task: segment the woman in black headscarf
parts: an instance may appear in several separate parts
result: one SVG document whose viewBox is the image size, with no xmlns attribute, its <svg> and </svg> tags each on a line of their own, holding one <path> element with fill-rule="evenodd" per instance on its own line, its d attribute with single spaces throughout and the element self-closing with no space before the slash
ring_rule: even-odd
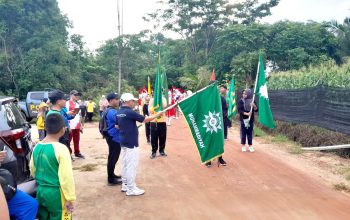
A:
<svg viewBox="0 0 350 220">
<path fill-rule="evenodd" d="M 254 153 L 254 149 L 252 145 L 253 134 L 254 118 L 254 112 L 255 112 L 259 111 L 255 103 L 253 103 L 253 94 L 251 90 L 246 88 L 243 92 L 242 98 L 238 103 L 238 113 L 240 114 L 241 130 L 241 135 L 242 152 L 246 152 L 246 139 L 248 139 L 249 151 Z"/>
</svg>

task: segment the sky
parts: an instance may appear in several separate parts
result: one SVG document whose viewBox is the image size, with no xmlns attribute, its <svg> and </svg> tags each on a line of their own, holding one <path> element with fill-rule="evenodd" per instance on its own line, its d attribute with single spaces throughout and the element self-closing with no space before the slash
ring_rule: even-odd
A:
<svg viewBox="0 0 350 220">
<path fill-rule="evenodd" d="M 73 25 L 73 29 L 69 30 L 69 34 L 78 34 L 82 35 L 88 49 L 93 50 L 97 48 L 107 40 L 114 38 L 118 36 L 118 25 L 117 0 L 58 0 L 59 6 L 63 14 L 66 14 Z M 281 0 L 278 6 L 272 8 L 272 16 L 263 19 L 262 22 L 272 23 L 281 20 L 301 21 L 304 22 L 311 20 L 320 22 L 323 21 L 336 20 L 342 23 L 345 17 L 350 17 L 350 0 Z M 119 0 L 123 3 L 123 11 L 124 15 L 123 30 L 123 34 L 135 34 L 145 29 L 152 29 L 152 24 L 143 21 L 142 17 L 148 13 L 154 12 L 158 7 L 157 0 Z M 176 37 L 176 35 L 171 33 L 167 33 L 166 37 Z M 231 0 L 233 3 L 235 0 Z"/>
</svg>

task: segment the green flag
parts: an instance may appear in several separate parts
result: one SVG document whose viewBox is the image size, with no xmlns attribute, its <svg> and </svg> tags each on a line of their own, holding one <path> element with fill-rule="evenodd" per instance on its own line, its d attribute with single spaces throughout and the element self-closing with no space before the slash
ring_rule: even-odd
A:
<svg viewBox="0 0 350 220">
<path fill-rule="evenodd" d="M 275 127 L 272 113 L 270 106 L 270 102 L 269 102 L 267 86 L 264 68 L 263 58 L 261 52 L 259 55 L 258 75 L 257 84 L 256 88 L 255 93 L 258 97 L 259 101 L 259 111 L 258 109 L 259 117 L 259 122 L 263 125 L 269 128 L 273 128 Z"/>
<path fill-rule="evenodd" d="M 223 154 L 224 150 L 223 146 L 224 146 L 223 117 L 222 113 L 221 100 L 217 87 L 217 83 L 213 83 L 207 87 L 197 92 L 188 98 L 179 103 L 179 105 L 188 124 L 197 147 L 200 155 L 201 161 L 204 163 Z"/>
<path fill-rule="evenodd" d="M 161 70 L 162 84 L 162 93 L 166 100 L 166 105 L 168 108 L 169 104 L 168 91 L 168 84 L 166 72 L 163 70 Z"/>
<path fill-rule="evenodd" d="M 228 117 L 230 120 L 234 117 L 236 116 L 236 99 L 235 94 L 234 79 L 232 79 L 230 83 L 230 85 L 227 97 L 226 96 L 226 100 L 228 104 Z"/>
<path fill-rule="evenodd" d="M 154 88 L 154 94 L 153 109 L 157 112 L 161 111 L 163 109 L 162 102 L 162 79 L 161 74 L 160 57 L 160 52 L 158 55 L 158 62 L 156 72 L 156 76 Z"/>
</svg>

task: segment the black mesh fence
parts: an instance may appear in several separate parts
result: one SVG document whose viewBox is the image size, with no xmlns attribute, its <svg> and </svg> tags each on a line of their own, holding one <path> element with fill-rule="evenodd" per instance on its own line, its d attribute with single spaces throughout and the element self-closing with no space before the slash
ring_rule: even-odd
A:
<svg viewBox="0 0 350 220">
<path fill-rule="evenodd" d="M 280 120 L 289 122 L 304 123 L 321 127 L 331 130 L 347 134 L 350 134 L 350 89 L 331 88 L 321 86 L 316 88 L 293 90 L 269 90 L 270 103 L 275 120 Z"/>
</svg>

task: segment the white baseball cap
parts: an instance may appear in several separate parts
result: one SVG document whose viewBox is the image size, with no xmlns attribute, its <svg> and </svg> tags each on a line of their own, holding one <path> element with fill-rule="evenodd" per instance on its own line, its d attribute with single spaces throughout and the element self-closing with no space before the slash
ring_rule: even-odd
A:
<svg viewBox="0 0 350 220">
<path fill-rule="evenodd" d="M 124 93 L 120 96 L 122 97 L 120 98 L 122 102 L 126 102 L 132 100 L 136 101 L 139 100 L 132 95 L 134 94 L 128 93 Z"/>
</svg>

